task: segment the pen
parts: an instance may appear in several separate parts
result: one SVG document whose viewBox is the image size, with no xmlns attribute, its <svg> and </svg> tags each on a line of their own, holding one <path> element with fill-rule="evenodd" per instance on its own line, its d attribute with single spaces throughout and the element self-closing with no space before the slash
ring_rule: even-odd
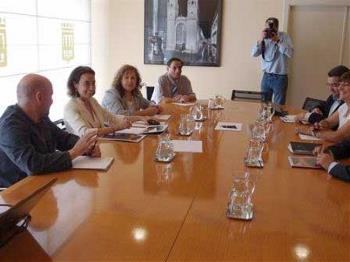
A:
<svg viewBox="0 0 350 262">
<path fill-rule="evenodd" d="M 237 129 L 237 126 L 235 125 L 223 125 L 220 127 L 224 128 L 235 129 Z"/>
</svg>

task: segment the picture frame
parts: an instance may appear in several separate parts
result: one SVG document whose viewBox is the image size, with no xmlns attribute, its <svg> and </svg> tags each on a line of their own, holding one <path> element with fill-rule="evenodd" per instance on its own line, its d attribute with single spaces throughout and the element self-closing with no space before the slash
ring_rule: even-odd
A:
<svg viewBox="0 0 350 262">
<path fill-rule="evenodd" d="M 195 66 L 220 66 L 221 42 L 222 0 L 145 0 L 144 37 L 144 64 L 166 64 L 171 57 L 177 57 L 184 61 L 184 65 Z"/>
</svg>

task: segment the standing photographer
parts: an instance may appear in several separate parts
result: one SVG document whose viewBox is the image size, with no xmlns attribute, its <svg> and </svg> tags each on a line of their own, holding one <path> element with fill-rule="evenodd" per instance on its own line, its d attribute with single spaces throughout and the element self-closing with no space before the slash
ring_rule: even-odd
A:
<svg viewBox="0 0 350 262">
<path fill-rule="evenodd" d="M 262 55 L 261 66 L 264 73 L 261 85 L 261 91 L 266 94 L 265 99 L 270 102 L 274 96 L 274 103 L 284 105 L 286 98 L 286 93 L 288 85 L 288 78 L 287 74 L 288 70 L 287 66 L 288 58 L 292 58 L 293 54 L 293 48 L 291 39 L 286 33 L 278 31 L 279 22 L 277 18 L 271 17 L 266 20 L 266 28 L 262 31 L 261 36 L 252 50 L 252 56 L 256 57 Z"/>
</svg>

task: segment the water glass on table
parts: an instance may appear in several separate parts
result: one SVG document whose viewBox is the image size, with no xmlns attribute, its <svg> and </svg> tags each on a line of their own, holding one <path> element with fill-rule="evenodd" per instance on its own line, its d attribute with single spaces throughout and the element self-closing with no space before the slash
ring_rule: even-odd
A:
<svg viewBox="0 0 350 262">
<path fill-rule="evenodd" d="M 234 177 L 233 182 L 232 188 L 229 194 L 229 199 L 227 209 L 227 216 L 231 218 L 243 219 L 244 220 L 249 220 L 253 218 L 253 206 L 252 199 L 253 193 L 255 189 L 255 182 L 250 175 L 246 172 L 243 176 Z"/>
<path fill-rule="evenodd" d="M 188 114 L 183 114 L 181 115 L 180 116 L 180 121 L 178 129 L 180 135 L 187 136 L 191 135 L 195 127 L 195 122 L 192 115 Z"/>
<path fill-rule="evenodd" d="M 202 121 L 204 118 L 203 109 L 201 105 L 197 103 L 191 108 L 190 113 L 195 121 Z"/>
<path fill-rule="evenodd" d="M 248 146 L 247 153 L 245 160 L 245 163 L 249 166 L 261 167 L 263 166 L 262 153 L 264 146 L 263 142 L 259 140 L 255 139 L 251 139 Z"/>
<path fill-rule="evenodd" d="M 266 123 L 260 121 L 256 121 L 254 124 L 249 126 L 251 135 L 251 138 L 255 140 L 259 140 L 263 142 L 266 140 Z"/>
<path fill-rule="evenodd" d="M 159 136 L 159 141 L 158 146 L 156 150 L 155 157 L 156 160 L 162 162 L 169 162 L 173 159 L 175 155 L 174 148 L 172 141 L 171 141 L 168 133 L 165 133 Z"/>
<path fill-rule="evenodd" d="M 225 98 L 221 95 L 217 94 L 219 95 L 215 95 L 215 106 L 221 108 L 222 108 L 225 102 Z"/>
</svg>

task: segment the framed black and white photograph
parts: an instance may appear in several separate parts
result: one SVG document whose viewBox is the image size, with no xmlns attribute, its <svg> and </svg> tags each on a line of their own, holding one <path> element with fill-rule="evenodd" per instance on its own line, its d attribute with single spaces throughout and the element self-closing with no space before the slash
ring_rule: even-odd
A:
<svg viewBox="0 0 350 262">
<path fill-rule="evenodd" d="M 177 57 L 183 60 L 186 65 L 201 66 L 220 66 L 221 27 L 222 7 L 222 0 L 145 0 L 145 17 L 144 40 L 144 64 L 166 64 L 167 60 L 173 57 Z"/>
</svg>

